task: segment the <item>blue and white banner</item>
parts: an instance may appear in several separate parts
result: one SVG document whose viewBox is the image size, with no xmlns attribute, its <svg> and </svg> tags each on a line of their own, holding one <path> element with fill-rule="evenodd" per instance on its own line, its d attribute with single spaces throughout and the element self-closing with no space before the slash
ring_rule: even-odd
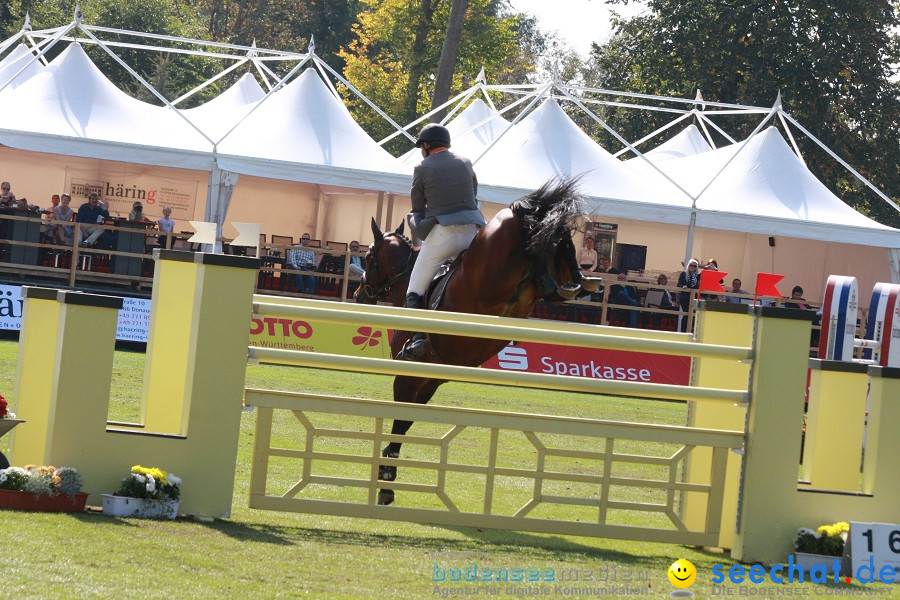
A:
<svg viewBox="0 0 900 600">
<path fill-rule="evenodd" d="M 116 340 L 146 342 L 148 335 L 151 301 L 148 299 L 124 297 L 123 307 L 119 310 Z M 0 329 L 15 330 L 21 330 L 21 322 L 23 302 L 21 294 L 21 286 L 0 285 Z"/>
</svg>

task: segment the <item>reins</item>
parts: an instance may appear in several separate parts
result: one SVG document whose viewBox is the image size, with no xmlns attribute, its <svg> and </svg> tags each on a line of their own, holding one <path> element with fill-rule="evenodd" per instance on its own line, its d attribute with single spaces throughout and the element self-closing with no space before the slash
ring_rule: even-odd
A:
<svg viewBox="0 0 900 600">
<path fill-rule="evenodd" d="M 416 254 L 411 247 L 408 247 L 409 253 L 406 258 L 406 262 L 399 273 L 389 279 L 376 289 L 374 289 L 367 283 L 363 288 L 363 293 L 370 298 L 377 300 L 383 296 L 391 293 L 393 285 L 399 281 L 405 276 L 409 275 L 412 268 L 413 258 Z M 377 279 L 378 273 L 378 263 L 373 256 L 372 265 L 373 274 Z M 378 247 L 373 248 L 373 252 L 376 254 L 380 246 L 380 242 Z"/>
</svg>

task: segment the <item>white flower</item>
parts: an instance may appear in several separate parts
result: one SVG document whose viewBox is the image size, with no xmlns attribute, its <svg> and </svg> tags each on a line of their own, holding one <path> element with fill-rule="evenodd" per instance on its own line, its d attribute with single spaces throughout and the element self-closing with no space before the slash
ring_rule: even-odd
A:
<svg viewBox="0 0 900 600">
<path fill-rule="evenodd" d="M 7 475 L 5 470 L 0 470 L 0 483 L 2 483 L 6 481 L 7 479 Z"/>
<path fill-rule="evenodd" d="M 139 483 L 145 483 L 146 479 L 144 475 L 140 474 L 133 474 L 134 479 Z"/>
<path fill-rule="evenodd" d="M 169 473 L 167 478 L 170 485 L 176 486 L 180 486 L 182 483 L 182 479 L 178 477 L 171 473 Z"/>
<path fill-rule="evenodd" d="M 147 478 L 146 489 L 148 493 L 154 493 L 156 489 L 156 484 L 155 480 L 152 476 L 148 475 Z"/>
<path fill-rule="evenodd" d="M 6 418 L 12 419 L 16 419 L 16 414 L 8 410 Z"/>
</svg>

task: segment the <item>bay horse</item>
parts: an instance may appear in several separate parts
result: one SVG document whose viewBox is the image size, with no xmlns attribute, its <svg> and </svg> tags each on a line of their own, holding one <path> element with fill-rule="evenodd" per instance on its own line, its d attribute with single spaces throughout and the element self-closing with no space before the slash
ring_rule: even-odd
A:
<svg viewBox="0 0 900 600">
<path fill-rule="evenodd" d="M 571 233 L 580 214 L 580 195 L 577 191 L 575 178 L 548 181 L 538 190 L 517 200 L 497 214 L 476 236 L 448 282 L 437 310 L 519 318 L 528 318 L 538 300 L 561 301 L 571 299 L 583 290 L 589 292 L 599 289 L 600 279 L 582 278 L 576 258 Z M 409 276 L 418 252 L 403 234 L 403 223 L 393 232 L 383 233 L 373 219 L 372 228 L 374 239 L 365 256 L 365 270 L 355 296 L 356 302 L 373 304 L 380 300 L 389 301 L 395 306 L 404 306 Z M 479 366 L 503 349 L 509 341 L 429 334 L 424 362 L 468 366 Z M 445 381 L 411 376 L 396 376 L 392 390 L 395 401 L 426 404 Z M 395 357 L 411 334 L 397 331 L 391 341 L 391 357 Z M 396 477 L 397 467 L 381 465 L 379 469 L 379 479 L 392 482 Z M 389 442 L 381 452 L 384 457 L 399 458 L 401 442 Z M 391 434 L 406 435 L 412 421 L 394 420 Z M 387 505 L 394 501 L 394 490 L 381 489 L 378 498 L 378 504 Z"/>
</svg>

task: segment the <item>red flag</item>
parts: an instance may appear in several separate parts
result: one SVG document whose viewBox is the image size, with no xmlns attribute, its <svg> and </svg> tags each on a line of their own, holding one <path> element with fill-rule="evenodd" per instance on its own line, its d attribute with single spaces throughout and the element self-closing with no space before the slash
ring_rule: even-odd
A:
<svg viewBox="0 0 900 600">
<path fill-rule="evenodd" d="M 699 291 L 717 292 L 724 292 L 726 291 L 720 283 L 728 274 L 728 272 L 720 271 L 710 269 L 706 269 L 700 272 L 700 278 Z"/>
<path fill-rule="evenodd" d="M 782 297 L 782 295 L 775 285 L 786 276 L 777 274 L 765 273 L 758 273 L 757 275 L 755 293 L 756 296 L 767 296 Z"/>
</svg>

